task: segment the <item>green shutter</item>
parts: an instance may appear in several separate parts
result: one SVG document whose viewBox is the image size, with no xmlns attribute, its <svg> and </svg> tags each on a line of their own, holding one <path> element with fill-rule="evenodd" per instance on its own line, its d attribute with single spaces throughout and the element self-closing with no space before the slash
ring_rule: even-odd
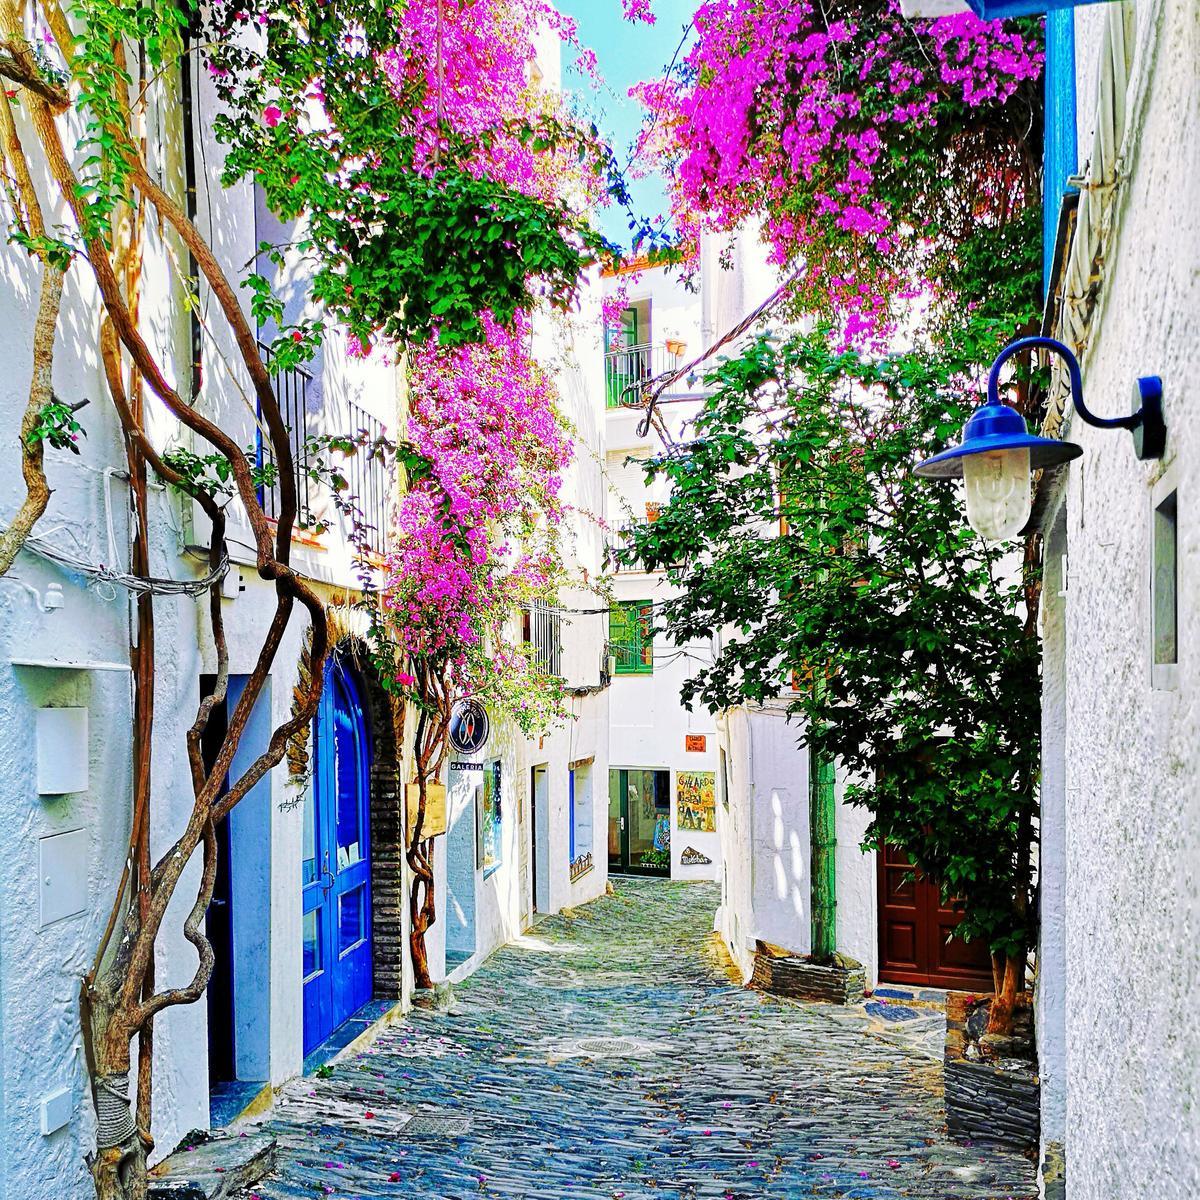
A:
<svg viewBox="0 0 1200 1200">
<path fill-rule="evenodd" d="M 652 604 L 648 601 L 620 602 L 610 609 L 610 653 L 614 656 L 616 674 L 651 674 L 653 670 Z"/>
</svg>

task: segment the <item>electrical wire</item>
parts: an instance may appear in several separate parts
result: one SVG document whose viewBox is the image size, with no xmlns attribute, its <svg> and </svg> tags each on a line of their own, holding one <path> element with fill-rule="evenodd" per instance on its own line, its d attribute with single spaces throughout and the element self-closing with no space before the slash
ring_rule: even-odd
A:
<svg viewBox="0 0 1200 1200">
<path fill-rule="evenodd" d="M 90 586 L 116 585 L 136 594 L 201 596 L 224 577 L 230 566 L 228 555 L 224 555 L 217 567 L 201 578 L 184 580 L 150 576 L 138 576 L 109 566 L 89 562 L 36 535 L 32 535 L 25 541 L 25 547 L 42 558 L 68 570 L 88 577 Z"/>
<path fill-rule="evenodd" d="M 671 384 L 686 376 L 725 346 L 740 336 L 782 299 L 792 285 L 800 276 L 805 268 L 800 268 L 791 275 L 764 301 L 711 345 L 684 366 L 644 382 L 636 382 L 625 390 L 639 389 L 645 398 L 645 416 L 636 429 L 636 437 L 646 438 L 656 415 L 656 406 L 661 395 Z M 665 445 L 670 446 L 671 442 L 665 428 L 660 421 L 656 427 Z"/>
</svg>

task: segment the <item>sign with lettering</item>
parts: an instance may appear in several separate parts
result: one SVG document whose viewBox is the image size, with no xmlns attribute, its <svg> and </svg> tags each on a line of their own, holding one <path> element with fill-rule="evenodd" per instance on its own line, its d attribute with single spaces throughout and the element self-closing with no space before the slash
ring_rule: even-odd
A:
<svg viewBox="0 0 1200 1200">
<path fill-rule="evenodd" d="M 457 753 L 464 755 L 472 755 L 481 750 L 487 741 L 490 730 L 488 716 L 482 704 L 473 699 L 466 699 L 456 703 L 453 709 L 448 733 L 450 744 Z"/>
<path fill-rule="evenodd" d="M 706 832 L 715 832 L 715 773 L 710 771 L 689 771 L 676 773 L 677 821 L 679 830 Z"/>
<path fill-rule="evenodd" d="M 706 749 L 706 735 L 698 734 L 687 734 L 685 737 L 685 752 L 704 752 Z"/>
</svg>

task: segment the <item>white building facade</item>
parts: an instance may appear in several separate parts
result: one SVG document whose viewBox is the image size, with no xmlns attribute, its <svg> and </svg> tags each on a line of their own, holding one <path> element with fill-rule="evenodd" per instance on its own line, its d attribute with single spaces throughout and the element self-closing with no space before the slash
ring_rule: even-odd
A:
<svg viewBox="0 0 1200 1200">
<path fill-rule="evenodd" d="M 130 838 L 133 605 L 119 575 L 129 571 L 132 526 L 122 444 L 93 338 L 101 305 L 82 266 L 71 273 L 54 361 L 54 392 L 70 404 L 87 398 L 79 456 L 47 450 L 51 505 L 0 586 L 0 803 L 8 867 L 0 883 L 0 1198 L 37 1200 L 91 1194 L 86 1166 L 95 1128 L 79 1023 L 79 989 L 110 913 Z M 412 766 L 382 684 L 365 653 L 360 571 L 348 524 L 324 491 L 298 469 L 302 523 L 293 540 L 292 563 L 327 601 L 333 644 L 320 709 L 308 735 L 234 809 L 218 830 L 218 882 L 204 924 L 218 963 L 202 1000 L 165 1010 L 155 1022 L 155 1158 L 171 1150 L 186 1131 L 224 1123 L 368 1028 L 403 1011 L 412 997 L 403 797 Z M 588 519 L 566 540 L 570 584 L 555 610 L 541 640 L 566 679 L 569 719 L 542 738 L 526 739 L 497 721 L 477 769 L 448 772 L 455 821 L 437 843 L 439 918 L 431 934 L 436 979 L 464 970 L 544 913 L 599 895 L 607 881 L 601 838 L 607 767 L 606 620 L 586 582 L 600 575 L 605 541 L 598 519 Z M 221 152 L 211 134 L 217 101 L 204 71 L 152 91 L 149 167 L 192 213 L 232 279 L 280 229 L 250 185 L 221 188 Z M 144 336 L 186 397 L 243 445 L 260 446 L 252 393 L 226 325 L 197 319 L 213 305 L 206 286 L 190 306 L 170 260 L 180 254 L 150 222 L 143 285 Z M 202 593 L 156 596 L 155 725 L 151 811 L 152 859 L 173 844 L 193 807 L 185 734 L 218 669 Z M 396 436 L 404 420 L 403 364 L 353 357 L 335 332 L 318 358 L 274 381 L 296 447 L 321 434 Z M 586 330 L 539 317 L 535 351 L 554 373 L 578 442 L 563 494 L 571 512 L 602 512 L 603 375 L 599 311 L 594 280 L 585 289 Z M 275 606 L 275 587 L 256 575 L 253 536 L 230 506 L 230 565 L 221 601 L 229 652 L 229 700 L 211 719 L 219 731 L 253 669 Z M 0 244 L 0 410 L 7 429 L 18 430 L 28 394 L 38 273 L 19 246 Z M 208 520 L 188 501 L 151 480 L 149 517 L 152 575 L 195 584 L 207 571 Z M 297 607 L 232 766 L 235 778 L 291 716 L 307 642 L 307 621 Z M 396 499 L 392 472 L 364 454 L 343 464 L 365 521 L 369 560 L 381 565 Z M 198 855 L 181 880 L 157 943 L 157 986 L 186 983 L 195 971 L 196 953 L 181 932 L 201 877 Z M 149 396 L 146 423 L 154 445 L 205 451 Z M 7 520 L 23 499 L 16 437 L 4 445 L 0 508 Z M 44 174 L 38 175 L 47 224 L 71 222 Z M 285 320 L 309 304 L 302 273 L 285 292 Z M 469 822 L 471 865 L 451 849 Z M 491 779 L 489 840 L 483 837 L 484 777 Z M 468 910 L 472 924 L 469 953 L 461 926 Z"/>
<path fill-rule="evenodd" d="M 1162 459 L 1138 461 L 1128 432 L 1092 428 L 1077 417 L 1059 387 L 1053 387 L 1048 431 L 1082 445 L 1083 457 L 1041 485 L 1041 522 L 1045 533 L 1042 833 L 1042 928 L 1037 995 L 1045 1194 L 1077 1200 L 1180 1200 L 1200 1194 L 1200 1025 L 1194 1003 L 1200 968 L 1194 932 L 1200 919 L 1200 792 L 1195 781 L 1200 762 L 1200 544 L 1195 523 L 1200 475 L 1196 381 L 1200 371 L 1200 94 L 1200 13 L 1192 0 L 1080 7 L 1066 17 L 1075 61 L 1059 61 L 1076 104 L 1081 195 L 1067 200 L 1048 306 L 1047 329 L 1079 354 L 1087 407 L 1103 416 L 1126 414 L 1136 377 L 1159 376 L 1163 389 L 1168 442 Z"/>
<path fill-rule="evenodd" d="M 712 659 L 711 643 L 676 645 L 654 629 L 656 609 L 672 592 L 662 572 L 635 570 L 614 561 L 608 639 L 612 671 L 608 811 L 608 866 L 615 873 L 656 874 L 681 879 L 717 879 L 721 868 L 716 810 L 716 725 L 703 705 L 687 710 L 680 698 L 684 681 Z M 608 332 L 605 353 L 607 521 L 613 546 L 624 545 L 630 527 L 652 521 L 668 496 L 664 480 L 646 481 L 644 464 L 664 446 L 655 428 L 642 432 L 641 386 L 650 378 L 665 380 L 702 351 L 700 301 L 673 273 L 644 265 L 603 279 L 604 292 L 620 306 L 620 333 Z M 658 413 L 673 438 L 684 438 L 699 405 L 694 381 L 685 377 L 668 384 L 658 401 Z"/>
</svg>

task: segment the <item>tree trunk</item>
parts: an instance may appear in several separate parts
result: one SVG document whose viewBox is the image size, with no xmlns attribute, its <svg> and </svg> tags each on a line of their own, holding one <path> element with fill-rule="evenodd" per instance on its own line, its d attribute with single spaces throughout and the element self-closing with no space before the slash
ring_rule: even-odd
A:
<svg viewBox="0 0 1200 1200">
<path fill-rule="evenodd" d="M 1008 1037 L 1012 1035 L 1013 1014 L 1016 998 L 1023 985 L 1024 953 L 1007 955 L 1002 986 L 994 996 L 990 1007 L 987 1034 Z"/>
</svg>

